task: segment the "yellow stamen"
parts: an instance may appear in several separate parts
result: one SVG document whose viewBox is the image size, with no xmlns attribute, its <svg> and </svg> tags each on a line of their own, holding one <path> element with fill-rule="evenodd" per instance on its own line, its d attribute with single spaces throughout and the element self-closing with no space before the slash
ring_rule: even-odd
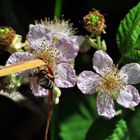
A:
<svg viewBox="0 0 140 140">
<path fill-rule="evenodd" d="M 56 57 L 54 52 L 50 50 L 42 52 L 38 58 L 43 59 L 41 60 L 45 61 L 46 65 L 47 65 L 53 69 L 55 67 L 56 63 Z"/>
<path fill-rule="evenodd" d="M 104 93 L 108 94 L 112 97 L 115 98 L 120 90 L 121 89 L 123 88 L 123 77 L 118 74 L 118 70 L 117 69 L 113 67 L 110 71 L 109 69 L 106 70 L 104 75 L 99 79 L 99 83 L 97 87 L 97 91 L 100 93 Z"/>
</svg>

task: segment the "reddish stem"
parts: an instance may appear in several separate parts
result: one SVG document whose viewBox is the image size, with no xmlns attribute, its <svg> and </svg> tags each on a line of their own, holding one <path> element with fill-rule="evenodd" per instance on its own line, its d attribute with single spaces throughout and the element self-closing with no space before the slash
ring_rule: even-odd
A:
<svg viewBox="0 0 140 140">
<path fill-rule="evenodd" d="M 48 133 L 50 125 L 52 115 L 53 105 L 53 90 L 49 90 L 48 99 L 48 112 L 47 121 L 46 125 L 45 136 L 44 140 L 47 140 L 48 136 Z"/>
<path fill-rule="evenodd" d="M 48 114 L 47 121 L 46 125 L 45 136 L 44 140 L 47 140 L 48 138 L 48 133 L 50 125 L 52 115 L 53 109 L 53 89 L 52 89 L 48 91 Z M 52 69 L 50 67 L 46 67 L 48 68 L 48 72 L 52 75 L 54 75 Z M 54 78 L 50 79 L 54 82 Z"/>
</svg>

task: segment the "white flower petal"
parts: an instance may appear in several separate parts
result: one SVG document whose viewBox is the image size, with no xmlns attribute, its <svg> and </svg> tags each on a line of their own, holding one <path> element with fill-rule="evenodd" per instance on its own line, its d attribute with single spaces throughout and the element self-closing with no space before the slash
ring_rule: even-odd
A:
<svg viewBox="0 0 140 140">
<path fill-rule="evenodd" d="M 31 24 L 29 27 L 29 31 L 28 36 L 29 45 L 32 49 L 37 50 L 43 47 L 44 50 L 44 46 L 48 45 L 48 46 L 50 45 L 52 41 L 50 31 L 46 26 L 42 24 L 38 24 L 34 25 Z"/>
<path fill-rule="evenodd" d="M 29 41 L 31 39 L 38 40 L 36 39 L 44 38 L 45 35 L 51 31 L 46 27 L 46 26 L 42 24 L 38 24 L 34 25 L 31 24 L 29 27 L 29 31 L 28 35 Z"/>
<path fill-rule="evenodd" d="M 119 95 L 118 96 L 117 101 L 118 103 L 126 108 L 129 108 L 134 107 L 138 105 L 140 101 L 140 96 L 138 91 L 134 86 L 130 85 L 126 85 L 123 90 L 121 90 Z"/>
<path fill-rule="evenodd" d="M 33 94 L 36 96 L 38 96 L 43 97 L 48 95 L 48 91 L 50 91 L 40 86 L 37 82 L 37 78 L 36 77 L 32 77 L 30 81 L 31 81 L 30 84 L 31 89 Z"/>
<path fill-rule="evenodd" d="M 9 58 L 6 63 L 8 65 L 18 63 L 24 61 L 31 60 L 33 57 L 31 53 L 25 52 L 15 52 L 17 53 L 13 53 Z"/>
<path fill-rule="evenodd" d="M 93 67 L 98 74 L 103 75 L 104 74 L 103 69 L 107 67 L 110 68 L 112 68 L 113 62 L 110 56 L 105 52 L 101 50 L 97 51 L 96 51 L 93 57 L 92 63 L 93 61 Z"/>
<path fill-rule="evenodd" d="M 106 94 L 102 94 L 98 96 L 97 99 L 97 107 L 99 115 L 109 118 L 111 118 L 115 116 L 115 114 L 114 103 L 112 98 Z"/>
<path fill-rule="evenodd" d="M 82 93 L 87 94 L 92 94 L 96 92 L 96 85 L 98 82 L 98 80 L 100 76 L 95 73 L 91 71 L 84 71 L 80 73 L 78 78 L 77 81 L 77 86 L 81 91 Z"/>
<path fill-rule="evenodd" d="M 61 51 L 63 55 L 62 62 L 66 62 L 71 60 L 75 58 L 77 56 L 79 49 L 78 43 L 77 42 L 73 40 L 69 37 L 65 35 L 66 36 L 64 36 L 58 40 L 58 42 L 56 44 L 56 48 L 60 51 Z M 60 37 L 61 35 L 63 33 L 60 33 Z"/>
<path fill-rule="evenodd" d="M 31 53 L 25 52 L 15 52 L 17 53 L 13 53 L 9 58 L 6 63 L 6 65 L 9 65 L 18 63 L 23 61 L 27 61 L 33 59 L 33 55 Z M 29 75 L 31 72 L 31 70 L 24 70 L 26 71 L 19 72 L 14 75 L 23 76 L 29 76 Z"/>
<path fill-rule="evenodd" d="M 76 75 L 75 71 L 69 64 L 65 63 L 61 63 L 57 65 L 56 73 L 55 78 L 55 83 L 58 87 L 65 88 L 73 87 L 76 83 Z"/>
<path fill-rule="evenodd" d="M 120 69 L 119 73 L 120 75 L 124 75 L 124 80 L 127 82 L 125 83 L 131 84 L 135 84 L 140 83 L 140 65 L 136 63 L 129 63 L 131 64 L 127 64 Z"/>
<path fill-rule="evenodd" d="M 76 41 L 78 42 L 79 46 L 80 52 L 84 53 L 90 50 L 91 47 L 89 45 L 87 39 L 88 41 L 87 37 L 80 35 L 81 36 L 77 36 Z"/>
</svg>

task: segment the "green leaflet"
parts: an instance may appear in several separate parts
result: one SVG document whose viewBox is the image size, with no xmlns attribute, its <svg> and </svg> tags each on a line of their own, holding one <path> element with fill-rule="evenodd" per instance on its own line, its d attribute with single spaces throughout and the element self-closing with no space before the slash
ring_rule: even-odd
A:
<svg viewBox="0 0 140 140">
<path fill-rule="evenodd" d="M 139 140 L 140 138 L 140 113 L 139 106 L 135 112 L 136 113 L 132 113 L 134 114 L 132 115 L 130 120 L 129 118 L 128 126 L 129 132 L 130 140 Z"/>
<path fill-rule="evenodd" d="M 77 114 L 73 114 L 72 116 L 63 122 L 60 126 L 60 131 L 61 129 L 60 135 L 61 139 L 64 140 L 84 140 L 85 135 L 88 129 L 92 122 L 92 121 L 93 120 L 84 118 Z"/>
<path fill-rule="evenodd" d="M 123 20 L 122 20 L 118 29 L 117 36 L 117 41 L 118 47 L 120 51 L 121 52 L 123 57 L 131 60 L 132 58 L 135 62 L 136 61 L 140 60 L 140 3 L 138 3 L 134 8 L 130 10 L 130 11 Z"/>
<path fill-rule="evenodd" d="M 111 135 L 105 140 L 128 140 L 128 135 L 126 123 L 125 121 L 121 119 L 121 120 L 118 121 L 116 125 L 116 127 L 113 131 L 112 135 Z"/>
<path fill-rule="evenodd" d="M 95 120 L 89 129 L 87 133 L 86 138 L 85 140 L 128 140 L 128 135 L 127 128 L 126 124 L 124 120 L 117 117 L 115 117 L 110 120 L 106 120 L 103 118 L 99 118 Z"/>
</svg>

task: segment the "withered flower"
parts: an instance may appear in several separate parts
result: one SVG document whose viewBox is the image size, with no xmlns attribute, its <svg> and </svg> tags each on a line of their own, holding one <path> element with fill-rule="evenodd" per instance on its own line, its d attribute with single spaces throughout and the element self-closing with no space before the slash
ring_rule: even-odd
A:
<svg viewBox="0 0 140 140">
<path fill-rule="evenodd" d="M 100 35 L 101 33 L 105 33 L 105 30 L 104 30 L 106 26 L 105 23 L 105 19 L 103 15 L 97 10 L 93 10 L 89 12 L 88 15 L 84 16 L 83 19 L 84 25 L 87 31 L 88 31 L 94 35 Z"/>
<path fill-rule="evenodd" d="M 1 47 L 11 46 L 9 45 L 11 45 L 14 38 L 16 34 L 15 30 L 14 30 L 10 27 L 0 27 L 0 48 L 3 49 L 5 49 Z"/>
</svg>

